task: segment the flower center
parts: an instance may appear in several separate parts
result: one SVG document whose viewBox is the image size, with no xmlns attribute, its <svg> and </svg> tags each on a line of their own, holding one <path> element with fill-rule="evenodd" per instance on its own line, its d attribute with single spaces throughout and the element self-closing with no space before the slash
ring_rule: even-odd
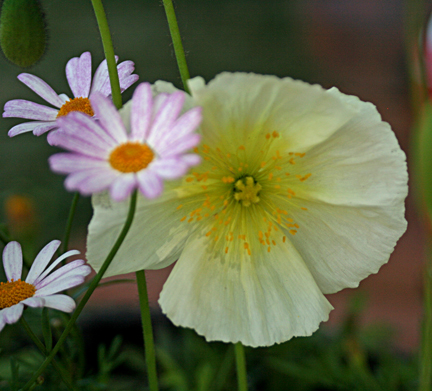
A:
<svg viewBox="0 0 432 391">
<path fill-rule="evenodd" d="M 62 107 L 60 109 L 57 115 L 57 118 L 64 116 L 65 116 L 71 112 L 75 111 L 79 111 L 84 113 L 90 116 L 94 116 L 94 112 L 90 103 L 90 100 L 87 98 L 78 97 L 70 100 L 64 103 Z"/>
<path fill-rule="evenodd" d="M 116 147 L 111 153 L 109 157 L 109 162 L 114 169 L 124 173 L 137 172 L 147 167 L 154 158 L 154 153 L 148 145 L 137 142 L 127 142 Z"/>
<path fill-rule="evenodd" d="M 246 176 L 246 177 L 239 179 L 235 182 L 234 189 L 234 196 L 235 200 L 241 202 L 243 206 L 248 207 L 253 203 L 257 203 L 261 200 L 259 199 L 258 194 L 262 187 L 259 183 L 255 183 L 253 176 Z"/>
<path fill-rule="evenodd" d="M 33 296 L 36 292 L 36 288 L 31 284 L 24 282 L 19 279 L 15 281 L 0 282 L 0 310 L 15 305 L 28 298 Z"/>
<path fill-rule="evenodd" d="M 196 171 L 186 176 L 179 194 L 195 195 L 197 201 L 194 210 L 181 211 L 190 205 L 186 203 L 177 206 L 179 221 L 191 224 L 197 224 L 206 229 L 204 235 L 208 238 L 209 254 L 220 252 L 227 254 L 232 251 L 240 257 L 244 255 L 249 256 L 260 251 L 271 252 L 273 247 L 285 245 L 289 235 L 296 235 L 300 227 L 295 220 L 297 214 L 309 210 L 304 206 L 302 198 L 296 196 L 296 191 L 304 191 L 303 183 L 311 177 L 312 173 L 306 171 L 302 161 L 306 152 L 288 152 L 285 142 L 276 130 L 262 135 L 259 139 L 254 140 L 250 139 L 246 145 L 237 145 L 228 141 L 211 147 L 205 143 L 193 150 L 202 156 L 203 161 Z"/>
</svg>

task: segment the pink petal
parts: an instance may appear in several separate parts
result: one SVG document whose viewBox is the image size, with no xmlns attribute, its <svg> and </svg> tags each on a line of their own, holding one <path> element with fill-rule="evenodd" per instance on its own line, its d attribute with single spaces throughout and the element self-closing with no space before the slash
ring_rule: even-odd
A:
<svg viewBox="0 0 432 391">
<path fill-rule="evenodd" d="M 171 129 L 173 124 L 175 120 L 178 116 L 183 106 L 185 95 L 181 90 L 170 95 L 162 104 L 160 108 L 156 114 L 148 137 L 149 143 L 154 144 L 155 140 L 159 138 L 161 134 L 163 134 Z"/>
<path fill-rule="evenodd" d="M 109 152 L 107 148 L 103 148 L 99 137 L 90 130 L 80 126 L 80 124 L 72 119 L 68 118 L 69 116 L 58 119 L 58 124 L 61 129 L 62 130 L 49 133 L 48 136 L 48 141 L 50 145 L 60 146 L 64 149 L 104 160 L 108 158 Z"/>
<path fill-rule="evenodd" d="M 201 159 L 202 160 L 200 156 L 196 154 L 186 154 L 181 156 L 182 161 L 190 167 L 195 166 L 201 163 Z"/>
<path fill-rule="evenodd" d="M 127 89 L 133 84 L 138 81 L 139 77 L 138 75 L 131 75 L 129 76 L 124 78 L 120 80 L 120 86 L 122 94 L 126 89 Z"/>
<path fill-rule="evenodd" d="M 173 179 L 181 177 L 187 173 L 189 166 L 182 161 L 181 159 L 177 158 L 171 158 L 167 159 L 159 159 L 151 164 L 151 171 L 155 172 L 159 176 L 165 179 Z"/>
<path fill-rule="evenodd" d="M 150 199 L 155 198 L 161 194 L 163 190 L 163 183 L 160 177 L 158 177 L 155 173 L 148 170 L 143 170 L 137 173 L 138 184 L 140 190 L 143 195 Z"/>
<path fill-rule="evenodd" d="M 49 243 L 39 252 L 32 265 L 25 281 L 30 284 L 33 284 L 44 270 L 48 264 L 61 243 L 59 240 L 54 240 Z"/>
<path fill-rule="evenodd" d="M 49 131 L 50 130 L 57 128 L 57 126 L 56 122 L 50 122 L 52 123 L 42 124 L 34 128 L 33 133 L 35 136 L 39 136 Z"/>
<path fill-rule="evenodd" d="M 17 241 L 12 241 L 7 244 L 4 248 L 3 253 L 3 264 L 7 280 L 10 281 L 12 280 L 16 281 L 21 278 L 22 270 L 22 250 L 20 245 Z"/>
<path fill-rule="evenodd" d="M 54 106 L 59 108 L 63 105 L 63 101 L 61 100 L 59 96 L 46 82 L 39 78 L 33 75 L 27 73 L 23 73 L 18 75 L 18 79 L 46 101 Z"/>
<path fill-rule="evenodd" d="M 101 62 L 96 71 L 94 76 L 91 90 L 90 95 L 91 95 L 95 92 L 99 92 L 103 95 L 107 97 L 111 94 L 111 90 L 109 81 L 109 77 L 106 59 Z M 115 62 L 118 63 L 118 56 L 115 56 Z"/>
<path fill-rule="evenodd" d="M 55 122 L 48 122 L 42 121 L 44 122 L 38 121 L 30 121 L 32 122 L 27 122 L 19 124 L 11 128 L 8 132 L 8 136 L 11 137 L 27 132 L 33 131 L 35 129 L 40 125 L 43 125 L 54 124 L 56 127 Z"/>
<path fill-rule="evenodd" d="M 84 155 L 72 153 L 59 153 L 49 157 L 49 162 L 51 170 L 57 173 L 66 174 L 78 171 L 91 169 L 104 168 L 109 168 L 109 164 L 106 160 L 102 160 Z"/>
<path fill-rule="evenodd" d="M 199 144 L 201 136 L 198 134 L 192 134 L 182 138 L 181 140 L 177 140 L 177 143 L 168 143 L 161 148 L 158 152 L 162 157 L 166 158 L 178 155 L 184 153 L 184 152 L 193 148 Z"/>
<path fill-rule="evenodd" d="M 98 169 L 96 170 L 88 170 L 72 173 L 66 178 L 65 183 L 65 187 L 70 191 L 74 191 L 78 190 L 84 195 L 90 195 L 107 189 L 116 178 L 120 174 L 111 169 L 107 170 L 102 170 Z"/>
<path fill-rule="evenodd" d="M 168 143 L 171 144 L 176 144 L 181 141 L 181 139 L 185 137 L 197 129 L 202 119 L 202 107 L 195 107 L 184 114 L 176 120 L 173 126 L 164 133 L 159 134 L 154 137 L 154 145 L 157 150 L 163 150 L 163 145 Z"/>
<path fill-rule="evenodd" d="M 128 141 L 127 137 L 127 133 L 123 123 L 119 114 L 113 103 L 110 100 L 99 93 L 94 93 L 90 98 L 92 106 L 94 110 L 95 114 L 99 121 L 101 125 L 112 138 L 119 144 Z"/>
<path fill-rule="evenodd" d="M 145 141 L 147 137 L 149 131 L 150 125 L 152 119 L 153 101 L 151 87 L 149 83 L 141 83 L 136 89 L 134 93 L 132 98 L 131 117 L 131 129 L 132 139 L 140 141 Z"/>
<path fill-rule="evenodd" d="M 132 192 L 137 185 L 136 173 L 129 173 L 127 174 L 122 174 L 116 178 L 114 182 L 110 185 L 110 195 L 113 200 L 117 202 L 125 200 Z"/>
<path fill-rule="evenodd" d="M 84 52 L 80 57 L 76 57 L 69 60 L 66 66 L 66 76 L 74 97 L 88 97 L 89 95 L 91 80 L 91 56 L 89 52 Z"/>
<path fill-rule="evenodd" d="M 81 112 L 72 112 L 66 117 L 62 118 L 59 119 L 59 125 L 65 133 L 69 133 L 73 136 L 78 135 L 76 136 L 84 135 L 86 138 L 90 133 L 95 141 L 97 147 L 104 149 L 111 149 L 118 145 L 114 138 L 93 118 Z M 63 120 L 67 117 L 67 121 Z"/>
<path fill-rule="evenodd" d="M 48 121 L 52 121 L 56 120 L 58 110 L 45 106 L 32 102 L 25 100 L 17 99 L 6 102 L 4 109 L 3 116 L 4 118 L 11 117 L 30 119 L 37 120 Z"/>
</svg>

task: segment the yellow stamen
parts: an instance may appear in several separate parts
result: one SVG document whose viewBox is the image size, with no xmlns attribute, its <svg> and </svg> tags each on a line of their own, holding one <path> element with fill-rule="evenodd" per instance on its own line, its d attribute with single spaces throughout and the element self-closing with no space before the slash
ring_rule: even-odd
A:
<svg viewBox="0 0 432 391">
<path fill-rule="evenodd" d="M 148 145 L 137 142 L 127 142 L 116 147 L 111 153 L 109 157 L 109 162 L 113 168 L 124 173 L 137 172 L 147 167 L 154 158 L 154 154 Z"/>
<path fill-rule="evenodd" d="M 65 116 L 71 112 L 76 111 L 82 112 L 90 116 L 94 116 L 94 112 L 91 105 L 90 100 L 87 98 L 78 97 L 70 100 L 63 104 L 63 105 L 60 109 L 57 115 L 57 118 L 64 116 Z"/>
<path fill-rule="evenodd" d="M 253 203 L 257 203 L 261 200 L 259 199 L 258 194 L 262 187 L 260 184 L 254 182 L 254 179 L 250 176 L 238 180 L 235 184 L 235 189 L 239 191 L 234 193 L 234 197 L 237 201 L 241 201 L 243 206 L 248 207 Z"/>
<path fill-rule="evenodd" d="M 24 300 L 33 296 L 36 292 L 36 288 L 31 284 L 24 282 L 19 279 L 15 281 L 0 282 L 0 310 L 6 308 L 10 307 L 19 303 Z"/>
</svg>

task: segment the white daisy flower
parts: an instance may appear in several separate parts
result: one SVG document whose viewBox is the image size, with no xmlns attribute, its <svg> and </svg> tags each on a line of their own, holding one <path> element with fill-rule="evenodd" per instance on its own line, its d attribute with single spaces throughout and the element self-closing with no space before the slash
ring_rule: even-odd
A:
<svg viewBox="0 0 432 391">
<path fill-rule="evenodd" d="M 125 242 L 108 270 L 107 275 L 164 267 L 179 259 L 163 288 L 159 302 L 164 313 L 177 325 L 193 328 L 207 339 L 256 346 L 266 346 L 286 341 L 295 336 L 307 336 L 314 332 L 322 321 L 327 320 L 332 307 L 324 295 L 349 287 L 357 287 L 359 282 L 387 262 L 397 241 L 406 229 L 404 202 L 407 192 L 407 171 L 405 157 L 389 125 L 382 120 L 374 105 L 344 94 L 333 88 L 329 90 L 289 78 L 224 72 L 206 86 L 201 78 L 192 79 L 189 85 L 195 104 L 204 108 L 201 126 L 202 145 L 194 150 L 204 161 L 181 181 L 170 183 L 161 198 L 152 202 L 140 198 L 133 224 Z M 107 250 L 122 228 L 126 217 L 127 203 L 113 204 L 104 196 L 94 197 L 94 215 L 89 227 L 87 260 L 94 268 L 100 268 Z"/>
<path fill-rule="evenodd" d="M 63 94 L 58 95 L 46 82 L 36 76 L 26 73 L 19 74 L 18 79 L 55 108 L 49 107 L 25 100 L 19 99 L 8 101 L 4 107 L 3 117 L 14 117 L 35 120 L 16 125 L 9 130 L 8 134 L 11 138 L 22 133 L 32 131 L 34 135 L 39 136 L 50 130 L 58 129 L 57 119 L 64 116 L 73 111 L 80 111 L 93 117 L 94 113 L 89 98 L 95 91 L 107 97 L 111 95 L 111 88 L 106 60 L 102 61 L 95 73 L 92 82 L 92 65 L 90 52 L 85 52 L 79 57 L 75 57 L 69 60 L 66 66 L 66 76 L 74 98 L 70 99 L 67 95 Z M 117 66 L 120 81 L 121 93 L 138 80 L 139 76 L 132 74 L 135 68 L 133 61 L 124 61 Z"/>
<path fill-rule="evenodd" d="M 72 312 L 75 307 L 75 302 L 71 297 L 57 293 L 76 286 L 82 283 L 91 270 L 89 266 L 85 265 L 83 260 L 75 260 L 63 266 L 52 272 L 60 262 L 69 257 L 80 253 L 76 250 L 70 250 L 58 258 L 47 268 L 52 257 L 60 245 L 61 241 L 53 240 L 41 250 L 35 259 L 25 280 L 21 281 L 23 260 L 21 246 L 17 241 L 9 242 L 5 247 L 3 253 L 3 265 L 8 282 L 0 282 L 0 331 L 8 324 L 12 324 L 18 321 L 22 314 L 25 306 L 34 307 L 47 307 L 66 312 Z"/>
</svg>

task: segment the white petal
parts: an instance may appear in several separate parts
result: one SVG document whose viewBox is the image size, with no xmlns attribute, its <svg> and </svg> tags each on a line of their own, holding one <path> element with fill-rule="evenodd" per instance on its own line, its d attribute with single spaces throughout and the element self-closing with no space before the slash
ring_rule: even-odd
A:
<svg viewBox="0 0 432 391">
<path fill-rule="evenodd" d="M 30 284 L 33 284 L 40 275 L 43 272 L 61 243 L 59 240 L 54 240 L 49 243 L 39 252 L 32 265 L 25 281 Z"/>
<path fill-rule="evenodd" d="M 266 248 L 251 257 L 244 252 L 220 253 L 211 251 L 208 244 L 209 239 L 202 235 L 189 239 L 181 256 L 165 284 L 159 300 L 162 310 L 176 325 L 193 328 L 209 341 L 215 340 L 235 343 L 239 341 L 246 346 L 268 346 L 286 341 L 295 336 L 307 336 L 312 334 L 322 321 L 326 321 L 332 307 L 322 294 L 301 258 L 293 246 L 288 243 L 273 248 L 268 254 Z"/>
<path fill-rule="evenodd" d="M 303 257 L 316 281 L 324 293 L 334 293 L 346 287 L 357 287 L 360 281 L 372 273 L 376 273 L 383 264 L 387 262 L 399 238 L 406 229 L 406 222 L 404 218 L 404 210 L 400 206 L 394 207 L 370 207 L 354 208 L 302 201 L 300 205 L 308 210 L 293 209 L 290 215 L 299 226 L 296 235 L 291 239 L 299 252 Z"/>
<path fill-rule="evenodd" d="M 24 308 L 24 306 L 21 302 L 17 304 L 12 306 L 4 309 L 0 312 L 1 316 L 6 324 L 12 324 L 17 322 L 21 316 Z"/>
<path fill-rule="evenodd" d="M 13 280 L 16 281 L 21 278 L 23 258 L 22 257 L 22 250 L 20 245 L 17 241 L 13 241 L 8 243 L 5 247 L 3 251 L 3 264 L 7 280 L 9 281 Z"/>
<path fill-rule="evenodd" d="M 63 104 L 62 100 L 54 90 L 44 81 L 36 76 L 31 74 L 23 73 L 17 76 L 19 80 L 26 85 L 35 92 L 46 101 L 56 107 L 60 108 Z"/>
<path fill-rule="evenodd" d="M 130 230 L 125 240 L 107 271 L 105 277 L 127 273 L 145 269 L 159 269 L 167 266 L 175 261 L 178 257 L 192 226 L 180 221 L 182 217 L 202 205 L 202 200 L 192 200 L 182 208 L 176 209 L 181 204 L 181 200 L 175 201 L 175 194 L 168 188 L 159 199 L 149 200 L 139 195 L 137 208 L 134 220 Z M 89 226 L 89 234 L 87 244 L 87 252 L 86 256 L 89 264 L 98 272 L 110 249 L 117 238 L 124 224 L 129 206 L 128 202 L 117 203 L 112 201 L 107 194 L 101 194 L 93 197 L 94 214 Z"/>
<path fill-rule="evenodd" d="M 41 297 L 31 297 L 21 301 L 21 304 L 26 305 L 33 308 L 39 308 L 44 306 L 45 304 L 45 299 Z"/>
<path fill-rule="evenodd" d="M 336 130 L 356 115 L 356 108 L 345 104 L 340 98 L 326 92 L 322 87 L 287 78 L 281 79 L 271 76 L 241 73 L 221 73 L 204 88 L 200 83 L 191 82 L 191 92 L 198 106 L 204 106 L 203 119 L 201 127 L 208 138 L 205 142 L 215 145 L 228 138 L 235 145 L 242 145 L 248 139 L 256 139 L 260 142 L 263 130 L 268 129 L 269 133 L 276 130 L 283 136 L 287 146 L 293 151 L 304 152 L 331 136 Z M 230 111 L 226 108 L 235 108 Z"/>
<path fill-rule="evenodd" d="M 84 264 L 84 260 L 75 260 L 63 266 L 42 280 L 39 280 L 35 285 L 37 291 L 35 296 L 42 296 L 48 294 L 56 293 L 63 289 L 59 289 L 55 292 L 50 289 L 50 293 L 46 293 L 43 289 L 49 286 L 52 286 L 56 287 L 60 280 L 64 280 L 72 277 L 79 276 L 83 277 L 87 276 L 90 272 L 90 268 Z"/>
<path fill-rule="evenodd" d="M 70 313 L 71 312 L 75 309 L 76 305 L 74 300 L 70 297 L 66 295 L 60 294 L 56 295 L 51 295 L 44 297 L 45 301 L 45 307 L 56 309 L 61 311 Z"/>
<path fill-rule="evenodd" d="M 152 118 L 153 108 L 153 99 L 152 94 L 151 87 L 149 83 L 141 83 L 136 89 L 133 96 L 132 100 L 131 117 L 131 132 L 133 139 L 138 141 L 142 141 L 146 140 L 150 126 Z"/>
<path fill-rule="evenodd" d="M 30 121 L 32 122 L 27 122 L 19 124 L 11 128 L 8 132 L 8 136 L 11 137 L 27 132 L 33 131 L 33 130 L 41 125 L 43 125 L 47 126 L 52 124 L 56 126 L 55 122 L 35 121 Z"/>
</svg>

